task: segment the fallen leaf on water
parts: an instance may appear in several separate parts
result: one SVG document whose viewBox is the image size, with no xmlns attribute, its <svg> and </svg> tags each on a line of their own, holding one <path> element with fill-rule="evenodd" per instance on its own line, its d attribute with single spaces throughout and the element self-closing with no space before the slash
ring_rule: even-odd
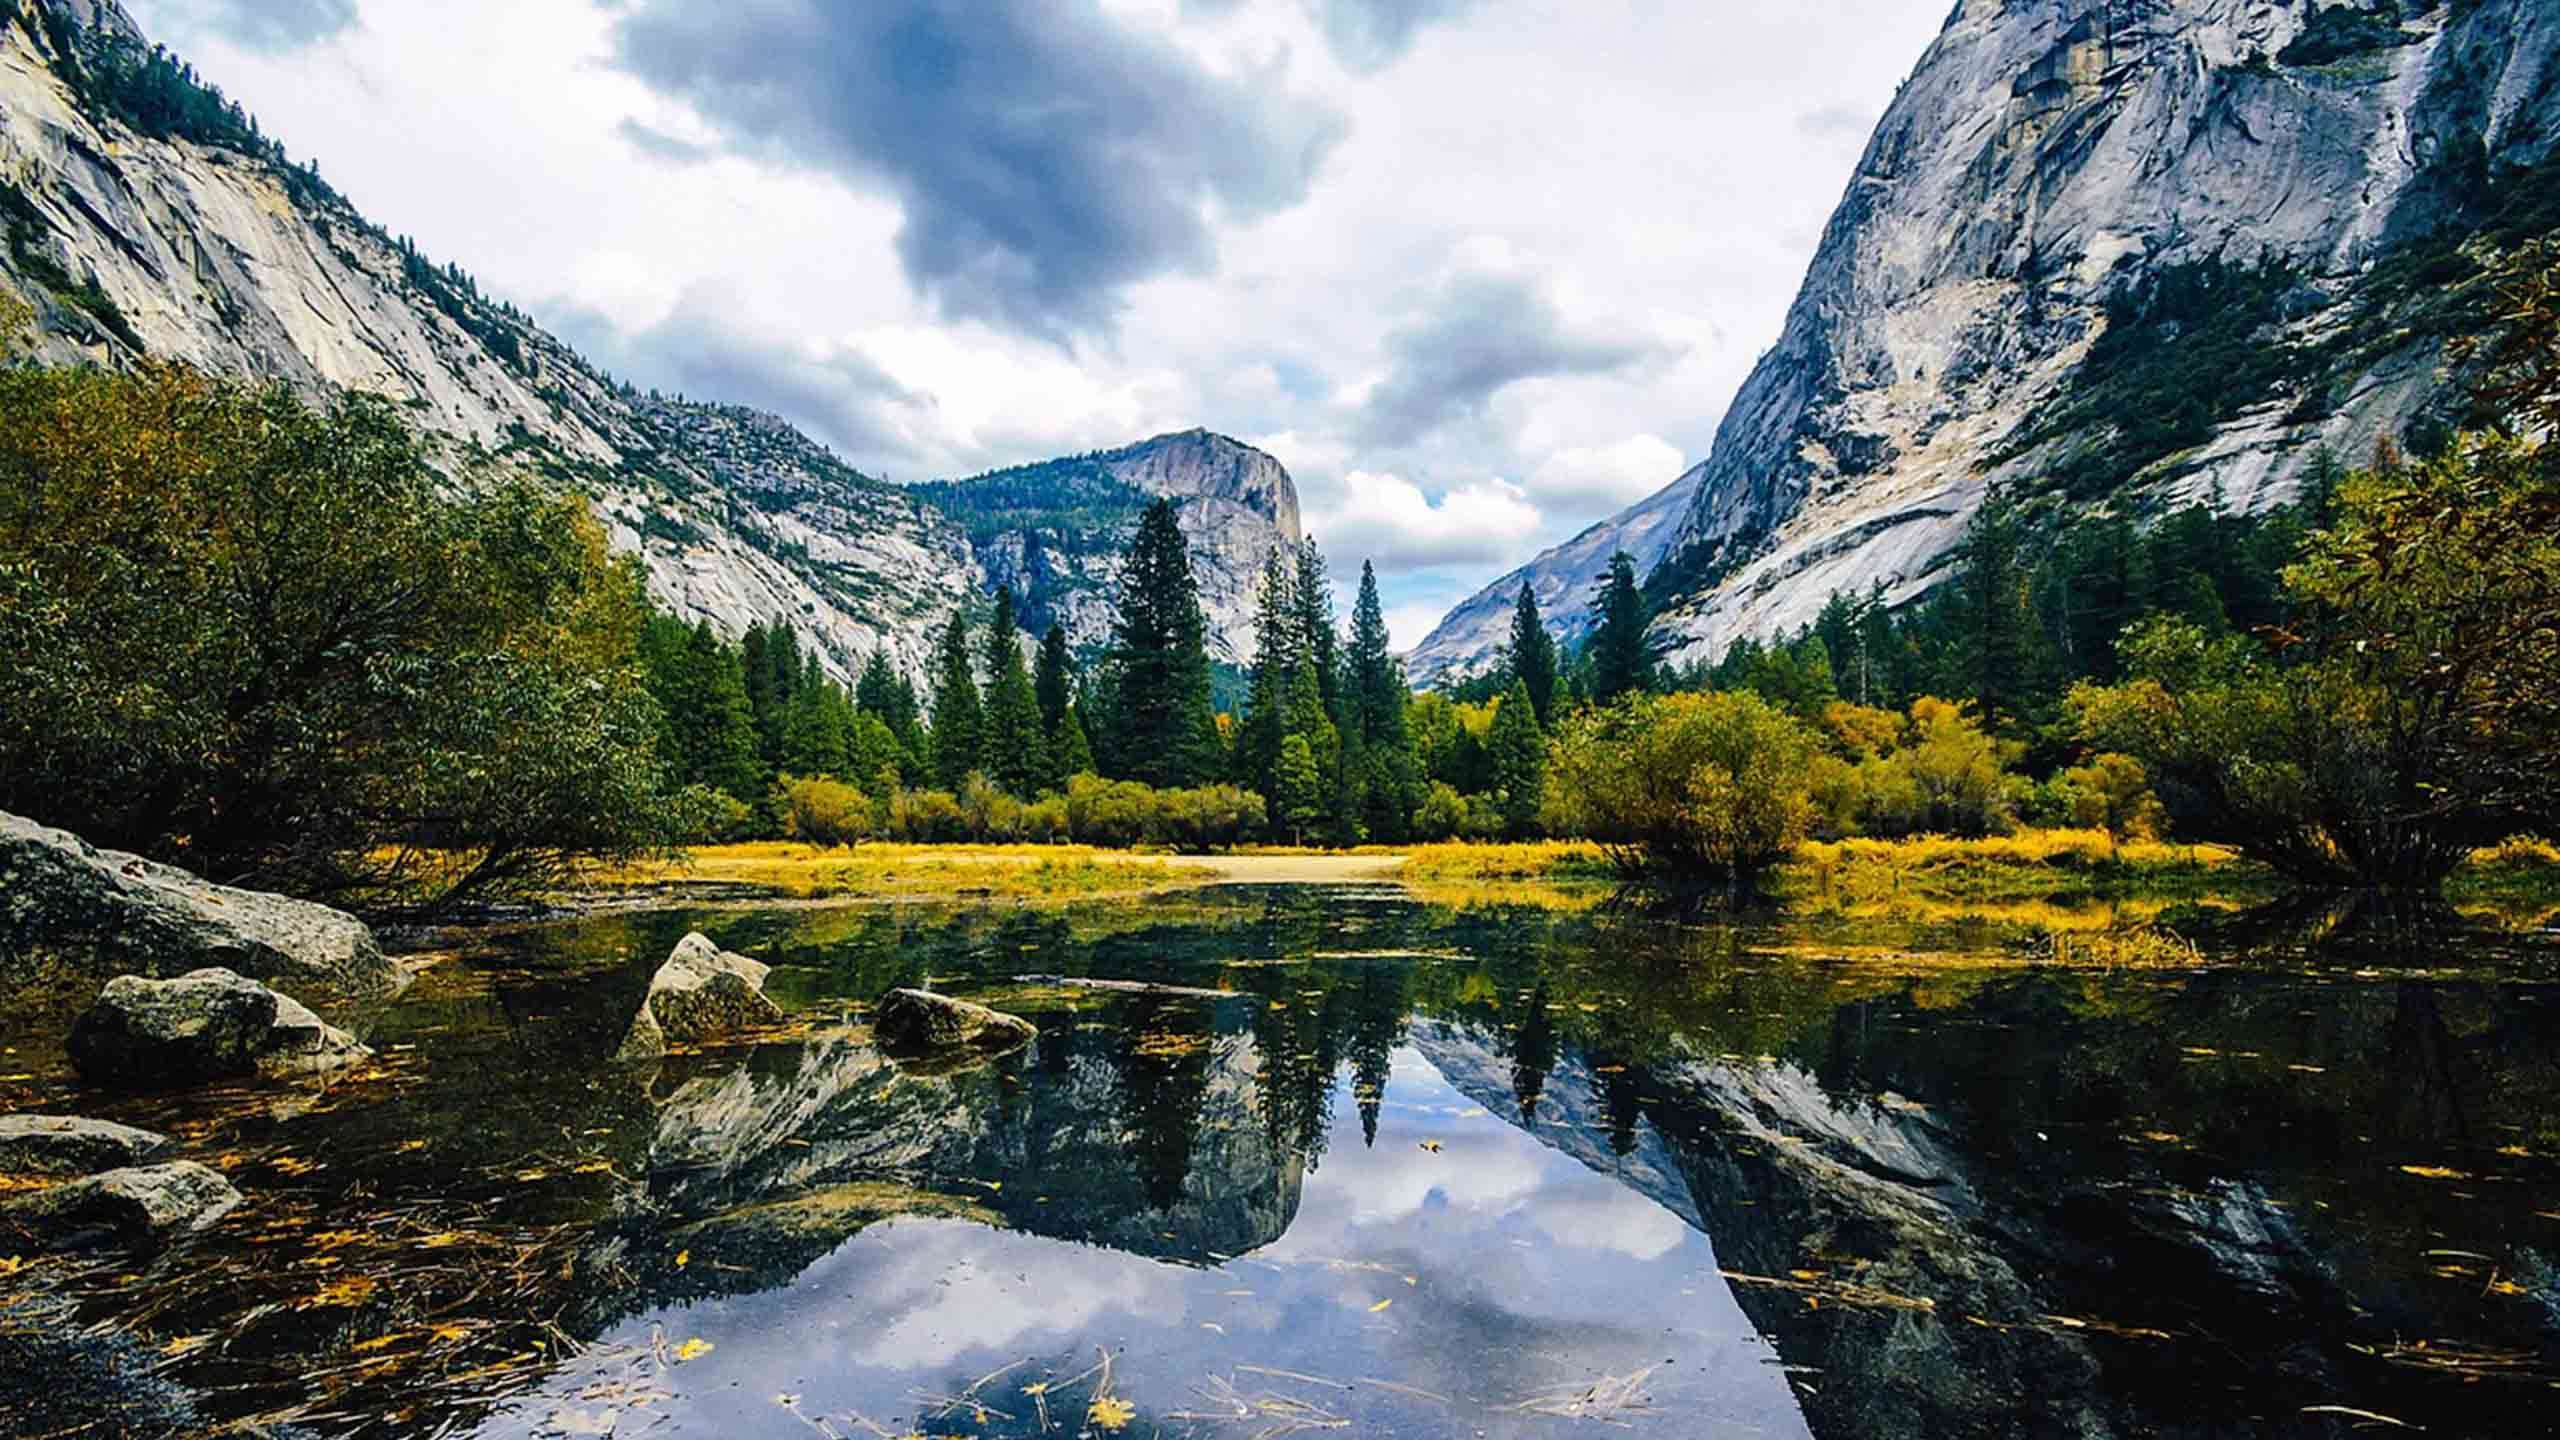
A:
<svg viewBox="0 0 2560 1440">
<path fill-rule="evenodd" d="M 1389 1308 L 1393 1302 L 1392 1298 L 1382 1299 L 1369 1307 L 1369 1313 L 1376 1314 Z"/>
<path fill-rule="evenodd" d="M 11 1256 L 9 1257 L 0 1257 L 0 1276 L 11 1275 L 22 1270 L 32 1262 L 27 1257 Z"/>
<path fill-rule="evenodd" d="M 688 1266 L 690 1253 L 688 1248 L 687 1250 L 681 1250 L 674 1260 L 674 1264 L 678 1269 Z"/>
<path fill-rule="evenodd" d="M 2425 1165 L 2403 1165 L 2398 1167 L 2404 1173 L 2420 1178 L 2443 1180 L 2458 1180 L 2472 1178 L 2464 1172 L 2441 1166 Z"/>
<path fill-rule="evenodd" d="M 210 1343 L 215 1336 L 209 1334 L 174 1337 L 161 1347 L 160 1354 L 169 1357 L 180 1357 L 202 1348 Z"/>
<path fill-rule="evenodd" d="M 1135 1408 L 1131 1403 L 1114 1396 L 1102 1396 L 1092 1401 L 1087 1417 L 1094 1424 L 1105 1430 L 1118 1431 L 1126 1427 L 1135 1417 Z"/>
<path fill-rule="evenodd" d="M 683 1342 L 674 1352 L 675 1358 L 678 1362 L 689 1362 L 709 1353 L 716 1348 L 713 1343 L 699 1338 L 692 1338 Z"/>
<path fill-rule="evenodd" d="M 1431 1153 L 1440 1153 L 1444 1148 L 1442 1142 L 1435 1140 L 1423 1140 L 1418 1148 Z"/>
</svg>

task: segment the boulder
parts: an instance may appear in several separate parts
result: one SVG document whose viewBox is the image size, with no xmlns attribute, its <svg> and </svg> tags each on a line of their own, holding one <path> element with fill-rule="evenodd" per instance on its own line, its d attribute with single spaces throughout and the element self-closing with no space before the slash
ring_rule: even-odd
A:
<svg viewBox="0 0 2560 1440">
<path fill-rule="evenodd" d="M 109 982 L 94 1005 L 75 1022 L 67 1046 L 74 1065 L 93 1083 L 152 1089 L 257 1074 L 276 1077 L 333 1070 L 369 1055 L 369 1050 L 295 1001 L 245 977 L 217 967 L 165 980 L 123 975 Z"/>
<path fill-rule="evenodd" d="M 777 1023 L 783 1017 L 780 1009 L 762 990 L 770 968 L 746 957 L 723 951 L 698 932 L 686 935 L 652 978 L 648 993 L 616 1056 L 623 1061 L 642 1061 L 662 1056 L 669 1045 L 716 1039 L 758 1025 Z"/>
<path fill-rule="evenodd" d="M 901 988 L 886 992 L 875 1007 L 872 1023 L 875 1037 L 883 1048 L 895 1053 L 924 1054 L 966 1048 L 990 1051 L 1010 1050 L 1035 1038 L 1038 1030 L 1030 1021 L 974 1003 L 919 990 Z"/>
<path fill-rule="evenodd" d="M 0 1205 L 0 1233 L 12 1234 L 18 1243 L 45 1249 L 70 1249 L 105 1240 L 159 1243 L 209 1226 L 242 1202 L 239 1192 L 220 1174 L 197 1162 L 179 1161 L 149 1166 L 123 1168 L 16 1197 Z"/>
<path fill-rule="evenodd" d="M 276 895 L 215 885 L 178 868 L 90 845 L 76 836 L 0 811 L 0 954 L 34 970 L 45 962 L 101 982 L 120 974 L 169 977 L 213 966 L 262 981 L 356 999 L 394 994 L 407 983 L 407 972 L 384 956 L 368 926 L 341 911 Z"/>
<path fill-rule="evenodd" d="M 138 1164 L 169 1145 L 166 1136 L 113 1122 L 79 1117 L 16 1114 L 0 1116 L 0 1173 L 77 1176 Z"/>
</svg>

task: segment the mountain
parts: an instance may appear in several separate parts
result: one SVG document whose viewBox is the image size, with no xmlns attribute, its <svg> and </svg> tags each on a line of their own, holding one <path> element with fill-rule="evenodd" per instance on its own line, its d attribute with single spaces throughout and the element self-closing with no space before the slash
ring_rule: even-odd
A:
<svg viewBox="0 0 2560 1440">
<path fill-rule="evenodd" d="M 1121 560 L 1139 515 L 1155 497 L 1175 497 L 1210 625 L 1212 655 L 1235 664 L 1250 656 L 1256 591 L 1266 557 L 1301 540 L 1301 517 L 1294 483 L 1282 464 L 1266 452 L 1196 428 L 1117 449 L 1000 470 L 965 480 L 919 485 L 914 490 L 965 528 L 990 585 L 1009 584 L 1017 594 L 1025 631 L 1037 636 L 1054 618 L 1081 644 L 1097 644 L 1108 635 Z"/>
<path fill-rule="evenodd" d="M 452 475 L 498 464 L 532 469 L 587 494 L 618 548 L 641 557 L 656 602 L 733 636 L 755 621 L 786 617 L 840 677 L 884 646 L 906 673 L 921 677 L 942 623 L 1001 579 L 1031 578 L 1022 554 L 1039 521 L 1002 533 L 969 508 L 970 486 L 952 487 L 957 517 L 930 504 L 933 495 L 867 477 L 776 415 L 649 394 L 613 380 L 514 307 L 486 297 L 460 267 L 436 264 L 363 217 L 310 166 L 294 164 L 248 115 L 148 41 L 114 0 L 0 0 L 0 288 L 35 307 L 39 360 L 123 365 L 147 357 L 286 382 L 315 397 L 342 390 L 376 391 L 402 404 Z M 1298 536 L 1296 491 L 1277 460 L 1224 438 L 1192 432 L 1032 471 L 1088 470 L 1139 492 L 1178 497 L 1215 627 L 1232 636 L 1250 626 L 1250 578 L 1271 546 Z M 1039 603 L 1055 603 L 1085 647 L 1108 638 L 1098 587 L 1115 572 L 1118 532 L 1103 526 L 1050 547 L 1070 587 L 1029 586 Z M 1075 511 L 1072 495 L 1045 501 L 1042 515 Z"/>
<path fill-rule="evenodd" d="M 1536 557 L 1527 565 L 1506 574 L 1450 612 L 1407 658 L 1411 683 L 1424 688 L 1465 679 L 1496 663 L 1508 641 L 1519 590 L 1525 581 L 1534 589 L 1541 614 L 1562 646 L 1578 644 L 1595 625 L 1594 591 L 1620 550 L 1631 554 L 1641 571 L 1650 571 L 1669 551 L 1694 499 L 1700 471 L 1694 468 L 1665 489 Z"/>
<path fill-rule="evenodd" d="M 1882 587 L 1899 604 L 1929 590 L 1969 517 L 1997 485 L 2048 524 L 2103 508 L 2141 516 L 2196 498 L 2251 512 L 2290 498 L 2321 449 L 2352 463 L 2383 439 L 2418 446 L 2466 416 L 2467 379 L 2446 344 L 2485 315 L 2485 262 L 2560 227 L 2560 12 L 2532 0 L 1963 0 L 1881 119 L 1782 329 L 1728 408 L 1707 461 L 1673 486 L 1692 493 L 1648 581 L 1661 602 L 1658 637 L 1677 658 L 1710 658 L 1738 636 L 1794 630 L 1836 592 Z M 1476 658 L 1465 630 L 1415 656 L 1417 674 L 1462 667 Z"/>
</svg>

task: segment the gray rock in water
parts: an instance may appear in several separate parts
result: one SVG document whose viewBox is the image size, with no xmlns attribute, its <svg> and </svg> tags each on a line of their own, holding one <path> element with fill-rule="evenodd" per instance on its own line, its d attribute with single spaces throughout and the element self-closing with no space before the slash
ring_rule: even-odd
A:
<svg viewBox="0 0 2560 1440">
<path fill-rule="evenodd" d="M 913 989 L 894 989 L 885 994 L 874 1009 L 873 1032 L 884 1050 L 913 1054 L 969 1047 L 992 1051 L 1010 1049 L 1036 1038 L 1037 1029 L 1030 1021 L 970 1002 Z"/>
<path fill-rule="evenodd" d="M 721 950 L 697 931 L 684 937 L 653 977 L 647 995 L 615 1058 L 627 1061 L 643 1061 L 661 1056 L 668 1046 L 719 1038 L 753 1026 L 779 1022 L 783 1012 L 761 989 L 771 969 L 758 961 Z"/>
<path fill-rule="evenodd" d="M 124 975 L 108 983 L 97 1002 L 75 1022 L 67 1048 L 76 1067 L 91 1082 L 141 1088 L 171 1086 L 256 1074 L 275 1076 L 315 1073 L 339 1068 L 372 1053 L 343 1031 L 326 1023 L 298 1002 L 226 969 L 208 968 L 166 981 Z"/>
<path fill-rule="evenodd" d="M 107 1240 L 161 1242 L 210 1226 L 242 1202 L 239 1192 L 220 1174 L 192 1160 L 124 1168 L 27 1194 L 0 1205 L 0 1232 L 13 1233 L 18 1242 L 46 1249 L 70 1249 Z"/>
<path fill-rule="evenodd" d="M 407 983 L 407 973 L 384 956 L 367 926 L 344 912 L 282 896 L 215 885 L 174 867 L 90 845 L 71 834 L 0 811 L 0 964 L 49 962 L 100 981 L 122 974 L 166 977 L 215 966 L 255 979 L 363 999 L 395 993 Z"/>
<path fill-rule="evenodd" d="M 108 1121 L 80 1117 L 17 1114 L 0 1116 L 0 1173 L 79 1176 L 137 1164 L 167 1147 L 169 1139 L 156 1133 Z"/>
</svg>

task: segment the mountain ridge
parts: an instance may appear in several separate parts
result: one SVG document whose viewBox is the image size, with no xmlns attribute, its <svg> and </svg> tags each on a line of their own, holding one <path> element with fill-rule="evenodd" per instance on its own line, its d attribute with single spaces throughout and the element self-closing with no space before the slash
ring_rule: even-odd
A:
<svg viewBox="0 0 2560 1440">
<path fill-rule="evenodd" d="M 1690 491 L 1687 513 L 1648 573 L 1662 604 L 1655 637 L 1675 660 L 1711 659 L 1737 638 L 1793 631 L 1839 591 L 1911 603 L 1935 587 L 1968 519 L 1998 486 L 2058 516 L 2110 507 L 2140 516 L 2198 498 L 2253 512 L 2290 499 L 2322 449 L 2347 461 L 2462 418 L 2466 380 L 2446 352 L 2450 313 L 2484 268 L 2463 258 L 2549 162 L 2560 130 L 2560 17 L 2526 0 L 2355 0 L 2326 7 L 2276 0 L 1962 0 L 1877 125 L 1780 332 L 1728 406 L 1706 461 L 1673 483 Z M 1447 623 L 1412 657 L 1416 675 L 1460 675 L 1489 661 L 1480 627 Z"/>
<path fill-rule="evenodd" d="M 1008 573 L 1001 548 L 981 556 L 963 525 L 926 503 L 926 495 L 866 475 L 777 414 L 666 396 L 618 382 L 515 307 L 487 298 L 460 267 L 435 264 L 376 224 L 256 129 L 254 120 L 149 41 L 115 0 L 8 0 L 0 8 L 0 285 L 36 309 L 38 361 L 126 364 L 147 357 L 293 386 L 314 398 L 352 389 L 382 393 L 401 405 L 451 473 L 490 463 L 527 469 L 584 492 L 618 550 L 640 557 L 655 602 L 734 638 L 750 624 L 785 619 L 841 679 L 882 650 L 904 674 L 922 678 L 940 628 Z M 1193 429 L 1114 450 L 1154 492 L 1182 499 L 1214 631 L 1231 651 L 1250 627 L 1250 582 L 1271 545 L 1296 542 L 1297 493 L 1280 462 L 1238 442 Z M 1107 638 L 1107 615 L 1089 605 L 1070 608 L 1085 649 Z M 1260 462 L 1240 464 L 1261 491 L 1239 499 L 1225 446 Z M 1081 571 L 1113 571 L 1117 556 L 1076 556 Z M 1266 533 L 1237 533 L 1258 514 Z"/>
</svg>

